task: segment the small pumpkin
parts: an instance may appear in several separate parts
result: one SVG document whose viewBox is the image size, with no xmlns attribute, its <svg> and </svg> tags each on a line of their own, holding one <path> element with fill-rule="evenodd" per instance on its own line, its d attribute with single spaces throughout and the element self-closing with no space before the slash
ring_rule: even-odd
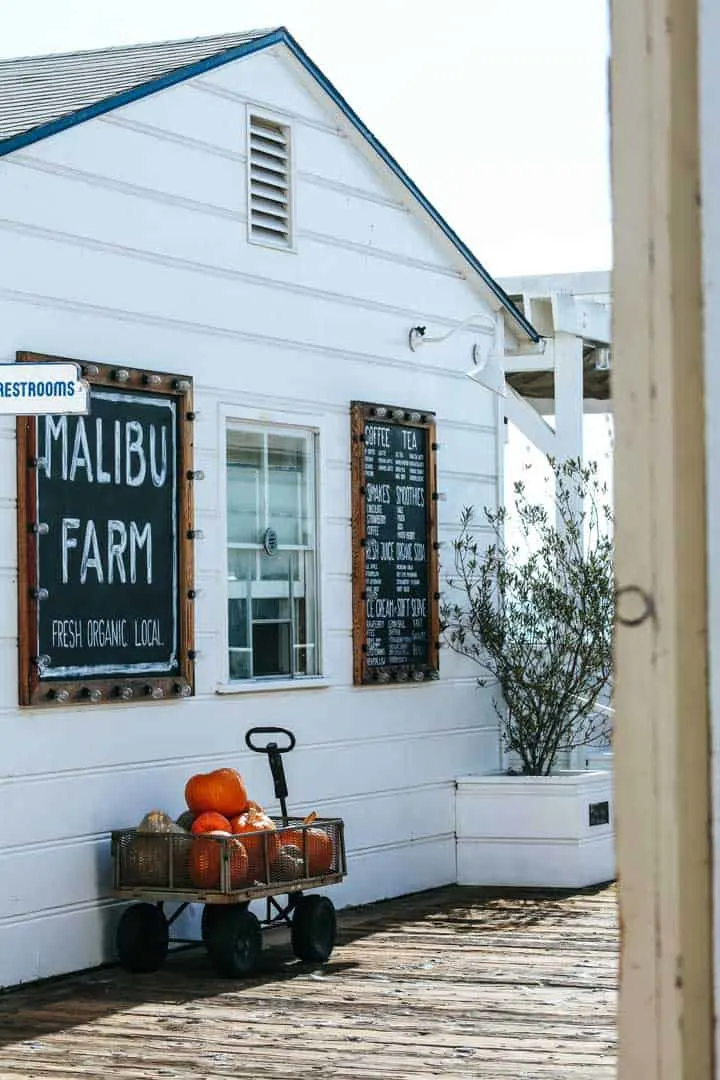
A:
<svg viewBox="0 0 720 1080">
<path fill-rule="evenodd" d="M 230 887 L 234 889 L 242 886 L 248 879 L 248 858 L 245 846 L 228 832 L 217 830 L 198 835 L 193 839 L 189 863 L 189 870 L 191 881 L 196 887 L 204 889 L 219 889 L 221 885 L 221 870 L 223 853 L 225 846 L 222 842 L 223 837 L 230 842 Z"/>
<path fill-rule="evenodd" d="M 211 832 L 219 832 L 230 834 L 232 831 L 230 822 L 227 817 L 215 811 L 207 811 L 198 815 L 194 820 L 191 827 L 192 834 L 199 834 Z"/>
<path fill-rule="evenodd" d="M 251 807 L 244 813 L 231 818 L 231 828 L 234 835 L 243 835 L 243 840 L 248 856 L 248 876 L 251 881 L 267 881 L 268 877 L 267 872 L 265 838 L 260 834 L 264 832 L 275 832 L 275 824 L 269 816 L 260 808 Z M 267 845 L 268 863 L 277 855 L 279 845 L 275 839 L 268 838 Z M 245 835 L 254 833 L 259 835 Z"/>
<path fill-rule="evenodd" d="M 163 811 L 157 810 L 152 810 L 145 814 L 138 826 L 136 831 L 140 833 L 164 833 L 180 831 L 171 817 Z"/>
<path fill-rule="evenodd" d="M 196 774 L 189 779 L 185 788 L 185 798 L 189 809 L 196 815 L 206 811 L 216 811 L 227 817 L 231 817 L 243 813 L 248 806 L 248 796 L 242 777 L 236 770 L 229 768 L 222 768 L 206 774 Z"/>
<path fill-rule="evenodd" d="M 281 829 L 278 834 L 278 840 L 283 845 L 291 845 L 299 849 L 304 862 L 305 851 L 307 851 L 307 871 L 309 877 L 322 876 L 330 871 L 334 861 L 335 853 L 333 840 L 331 836 L 320 827 Z"/>
<path fill-rule="evenodd" d="M 174 878 L 176 882 L 183 880 L 186 869 L 187 845 L 181 842 L 171 845 L 164 837 L 171 833 L 182 835 L 183 831 L 164 811 L 154 810 L 145 814 L 128 844 L 124 856 L 123 876 L 128 884 L 170 886 L 170 855 L 172 850 Z"/>
<path fill-rule="evenodd" d="M 277 855 L 271 863 L 270 872 L 271 879 L 277 881 L 289 881 L 304 877 L 304 862 L 302 850 L 294 845 L 288 844 L 280 847 Z"/>
</svg>

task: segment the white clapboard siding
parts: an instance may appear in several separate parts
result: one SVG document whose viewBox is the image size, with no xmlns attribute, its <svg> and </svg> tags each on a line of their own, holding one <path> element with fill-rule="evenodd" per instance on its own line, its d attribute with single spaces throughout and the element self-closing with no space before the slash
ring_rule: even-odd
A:
<svg viewBox="0 0 720 1080">
<path fill-rule="evenodd" d="M 4 194 L 0 230 L 38 235 L 47 241 L 64 240 L 86 250 L 108 248 L 118 256 L 187 266 L 197 272 L 243 283 L 250 278 L 272 290 L 281 281 L 312 299 L 317 292 L 348 299 L 338 285 L 349 273 L 355 275 L 358 253 L 373 261 L 374 274 L 357 277 L 358 299 L 369 307 L 390 307 L 417 314 L 418 277 L 427 279 L 435 292 L 435 317 L 464 319 L 468 315 L 467 302 L 457 290 L 457 275 L 438 263 L 413 258 L 402 252 L 386 252 L 379 247 L 379 238 L 369 235 L 366 242 L 354 242 L 332 234 L 326 205 L 321 223 L 307 222 L 308 202 L 300 192 L 301 219 L 307 226 L 299 230 L 295 240 L 302 259 L 277 260 L 277 254 L 258 246 L 248 251 L 245 214 L 229 220 L 225 216 L 178 206 L 94 183 L 84 183 L 76 176 L 58 175 L 16 163 L 7 168 L 22 175 L 22 184 L 12 184 Z M 68 210 L 59 223 L 50 197 L 67 201 Z M 79 189 L 83 192 L 82 202 L 77 199 Z M 469 329 L 463 336 L 471 342 Z"/>
<path fill-rule="evenodd" d="M 112 957 L 114 929 L 122 907 L 110 897 L 109 832 L 136 823 L 152 807 L 179 813 L 189 775 L 230 763 L 241 770 L 254 797 L 275 808 L 267 760 L 246 750 L 243 733 L 251 726 L 283 724 L 295 730 L 298 748 L 286 759 L 291 809 L 343 816 L 347 829 L 349 878 L 328 893 L 338 905 L 361 903 L 455 881 L 454 778 L 470 769 L 491 770 L 499 759 L 491 690 L 478 688 L 473 667 L 442 649 L 440 680 L 426 685 L 352 686 L 350 401 L 365 400 L 435 411 L 437 417 L 439 513 L 442 578 L 451 570 L 451 543 L 464 504 L 495 505 L 497 494 L 497 399 L 465 378 L 476 343 L 485 354 L 496 338 L 497 320 L 472 272 L 367 148 L 362 149 L 337 110 L 291 59 L 262 54 L 214 71 L 14 153 L 3 161 L 0 193 L 0 362 L 12 362 L 18 349 L 188 374 L 195 382 L 195 464 L 206 476 L 196 484 L 196 524 L 206 535 L 196 546 L 197 697 L 181 702 L 40 710 L 17 709 L 16 527 L 14 421 L 0 419 L 0 878 L 13 886 L 0 891 L 0 986 L 95 965 Z M 308 689 L 223 693 L 225 585 L 222 427 L 226 417 L 308 426 L 318 431 L 323 683 Z M 247 115 L 268 118 L 288 134 L 288 230 L 293 250 L 279 251 L 249 240 Z M 430 337 L 446 333 L 475 312 L 476 325 L 411 353 L 409 327 L 427 324 Z M 197 931 L 197 911 L 185 921 Z"/>
</svg>

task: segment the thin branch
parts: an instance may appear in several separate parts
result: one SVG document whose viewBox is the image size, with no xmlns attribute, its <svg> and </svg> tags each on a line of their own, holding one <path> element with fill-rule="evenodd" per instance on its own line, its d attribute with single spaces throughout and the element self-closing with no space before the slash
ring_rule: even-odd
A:
<svg viewBox="0 0 720 1080">
<path fill-rule="evenodd" d="M 455 576 L 448 582 L 456 600 L 444 600 L 441 610 L 445 639 L 451 650 L 474 661 L 482 671 L 481 685 L 495 684 L 502 694 L 495 703 L 506 748 L 519 754 L 525 771 L 540 774 L 550 771 L 560 750 L 579 745 L 587 738 L 595 702 L 612 675 L 612 623 L 614 614 L 612 520 L 594 464 L 585 466 L 578 460 L 561 463 L 548 459 L 555 478 L 557 516 L 552 520 L 545 505 L 530 502 L 523 481 L 514 485 L 513 515 L 508 515 L 504 507 L 484 510 L 484 518 L 491 531 L 491 544 L 484 546 L 473 531 L 475 515 L 471 506 L 462 511 L 459 534 L 454 542 Z M 520 541 L 508 545 L 508 524 L 514 521 Z M 584 508 L 580 515 L 574 515 L 575 498 Z"/>
</svg>

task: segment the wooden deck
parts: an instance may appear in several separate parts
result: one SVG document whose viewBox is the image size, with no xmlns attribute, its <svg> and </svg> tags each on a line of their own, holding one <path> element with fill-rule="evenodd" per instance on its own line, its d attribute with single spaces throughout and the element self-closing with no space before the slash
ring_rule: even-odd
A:
<svg viewBox="0 0 720 1080">
<path fill-rule="evenodd" d="M 330 1080 L 415 1080 L 419 1077 L 531 1080 L 604 1080 L 615 1076 L 617 949 L 616 897 L 614 888 L 564 895 L 517 893 L 512 895 L 456 886 L 340 913 L 340 940 L 327 966 L 320 968 L 294 961 L 284 931 L 268 936 L 261 969 L 251 980 L 227 982 L 214 976 L 202 949 L 177 951 L 160 973 L 136 977 L 112 967 L 0 994 L 0 1077 L 63 1080 L 214 1080 L 221 1078 L 326 1078 Z"/>
</svg>

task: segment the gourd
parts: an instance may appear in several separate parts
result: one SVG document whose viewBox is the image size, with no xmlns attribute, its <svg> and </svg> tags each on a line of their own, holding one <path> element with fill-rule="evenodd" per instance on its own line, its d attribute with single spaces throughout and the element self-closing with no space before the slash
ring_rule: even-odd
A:
<svg viewBox="0 0 720 1080">
<path fill-rule="evenodd" d="M 224 838 L 230 846 L 230 887 L 234 889 L 242 886 L 248 879 L 248 858 L 245 846 L 228 832 L 217 830 L 197 834 L 192 842 L 189 866 L 191 882 L 198 888 L 212 890 L 221 888 L 221 871 L 223 851 L 225 850 Z"/>
<path fill-rule="evenodd" d="M 227 817 L 235 816 L 244 812 L 248 805 L 248 796 L 242 777 L 236 770 L 229 768 L 222 768 L 206 774 L 196 774 L 189 779 L 185 788 L 185 797 L 188 808 L 196 815 L 206 811 L 216 811 Z"/>
<path fill-rule="evenodd" d="M 305 830 L 308 856 L 308 869 L 311 876 L 318 876 L 328 873 L 332 866 L 335 854 L 333 840 L 326 832 L 319 828 L 309 828 Z"/>
<path fill-rule="evenodd" d="M 271 817 L 257 804 L 253 804 L 249 809 L 238 815 L 231 816 L 231 825 L 233 833 L 238 833 L 268 830 L 266 831 L 272 831 L 276 828 L 275 824 Z"/>
<path fill-rule="evenodd" d="M 304 860 L 302 850 L 294 844 L 286 844 L 279 847 L 277 854 L 270 864 L 270 876 L 273 881 L 289 881 L 304 877 Z"/>
<path fill-rule="evenodd" d="M 168 887 L 170 883 L 169 864 L 171 849 L 173 856 L 174 882 L 182 881 L 186 873 L 187 865 L 187 845 L 180 842 L 171 844 L 160 837 L 170 833 L 182 835 L 184 830 L 174 822 L 170 816 L 159 810 L 153 810 L 144 815 L 126 849 L 125 856 L 125 872 L 128 881 L 139 885 L 157 885 Z"/>
<path fill-rule="evenodd" d="M 191 830 L 192 834 L 198 834 L 212 832 L 220 832 L 228 834 L 232 832 L 230 821 L 223 815 L 215 811 L 205 811 L 197 816 L 192 823 Z"/>
<path fill-rule="evenodd" d="M 276 827 L 271 818 L 256 804 L 244 813 L 232 817 L 230 823 L 233 834 L 244 836 L 243 843 L 246 849 L 248 857 L 248 876 L 251 881 L 267 881 L 266 842 L 268 861 L 272 861 L 277 854 L 279 846 L 274 837 L 267 840 L 261 835 L 263 832 L 274 833 Z M 256 833 L 259 835 L 245 835 Z"/>
<path fill-rule="evenodd" d="M 136 833 L 164 833 L 181 831 L 171 817 L 163 811 L 157 810 L 153 810 L 146 813 L 137 827 Z"/>
<path fill-rule="evenodd" d="M 280 845 L 285 846 L 289 845 L 299 850 L 304 865 L 304 857 L 307 850 L 307 873 L 309 877 L 321 876 L 329 872 L 333 864 L 335 852 L 332 837 L 322 829 L 317 827 L 299 829 L 297 828 L 281 829 L 278 833 L 278 840 Z"/>
<path fill-rule="evenodd" d="M 193 822 L 191 831 L 194 836 L 191 846 L 190 865 L 190 877 L 195 886 L 206 889 L 219 889 L 221 884 L 221 868 L 224 845 L 216 840 L 208 840 L 201 837 L 232 837 L 230 821 L 223 815 L 215 811 L 205 811 L 197 816 Z M 238 888 L 248 878 L 248 858 L 246 850 L 242 843 L 233 839 L 230 857 L 230 888 Z"/>
</svg>

